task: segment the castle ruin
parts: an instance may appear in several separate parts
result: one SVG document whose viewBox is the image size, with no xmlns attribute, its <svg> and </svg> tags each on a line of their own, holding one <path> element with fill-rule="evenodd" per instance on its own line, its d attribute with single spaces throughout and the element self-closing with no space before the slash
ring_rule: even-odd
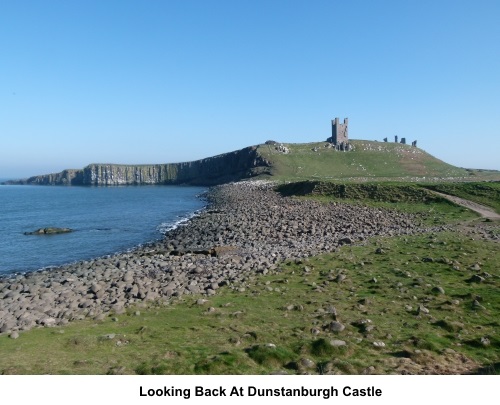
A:
<svg viewBox="0 0 500 405">
<path fill-rule="evenodd" d="M 337 150 L 347 151 L 351 149 L 348 139 L 348 118 L 344 118 L 343 124 L 341 124 L 339 118 L 334 118 L 336 119 L 331 121 L 332 129 L 332 136 L 327 139 L 327 141 L 333 144 Z"/>
<path fill-rule="evenodd" d="M 340 123 L 340 118 L 336 118 L 331 121 L 332 134 L 331 137 L 327 138 L 327 142 L 331 143 L 334 146 L 335 150 L 346 151 L 352 150 L 352 146 L 349 144 L 348 131 L 348 118 L 344 118 L 343 123 Z M 400 143 L 406 145 L 406 138 L 404 137 L 399 138 L 398 135 L 394 135 L 394 143 Z M 416 140 L 411 143 L 411 147 L 417 147 L 417 142 Z M 387 143 L 389 141 L 387 137 L 382 140 Z"/>
<path fill-rule="evenodd" d="M 406 138 L 402 137 L 399 142 L 399 143 L 404 144 L 406 144 Z M 416 140 L 411 143 L 412 147 L 416 147 L 417 145 L 417 140 Z M 395 138 L 394 142 L 397 143 L 398 143 L 398 137 L 399 136 L 395 135 Z M 386 143 L 388 142 L 388 138 L 387 137 L 382 139 Z"/>
</svg>

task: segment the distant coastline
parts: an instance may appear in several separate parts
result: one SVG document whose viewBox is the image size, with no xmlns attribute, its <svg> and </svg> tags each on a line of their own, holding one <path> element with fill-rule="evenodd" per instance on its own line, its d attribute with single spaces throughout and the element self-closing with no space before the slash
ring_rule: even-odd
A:
<svg viewBox="0 0 500 405">
<path fill-rule="evenodd" d="M 261 174 L 269 164 L 257 152 L 257 148 L 252 146 L 240 150 L 204 159 L 189 162 L 145 165 L 101 164 L 91 164 L 82 169 L 68 169 L 61 172 L 35 176 L 19 180 L 7 180 L 6 184 L 59 185 L 79 185 L 102 186 L 131 185 L 174 185 L 185 184 L 197 186 L 207 186 L 225 183 Z"/>
</svg>

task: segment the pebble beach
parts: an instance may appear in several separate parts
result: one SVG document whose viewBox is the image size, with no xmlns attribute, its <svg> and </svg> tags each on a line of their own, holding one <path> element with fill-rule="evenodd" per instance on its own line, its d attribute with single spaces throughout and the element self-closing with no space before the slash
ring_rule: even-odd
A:
<svg viewBox="0 0 500 405">
<path fill-rule="evenodd" d="M 250 181 L 216 186 L 207 192 L 207 208 L 190 220 L 165 234 L 164 240 L 143 246 L 132 251 L 23 274 L 0 277 L 0 333 L 18 337 L 18 332 L 38 327 L 62 326 L 72 321 L 89 318 L 99 321 L 110 315 L 124 313 L 129 308 L 140 307 L 153 303 L 166 305 L 184 295 L 197 294 L 206 296 L 215 295 L 220 287 L 244 288 L 245 281 L 260 274 L 275 272 L 283 261 L 303 259 L 311 256 L 334 251 L 343 245 L 364 243 L 367 239 L 377 236 L 406 235 L 437 230 L 424 225 L 418 215 L 391 210 L 338 203 L 324 203 L 304 198 L 284 197 L 274 191 L 272 182 Z"/>
</svg>

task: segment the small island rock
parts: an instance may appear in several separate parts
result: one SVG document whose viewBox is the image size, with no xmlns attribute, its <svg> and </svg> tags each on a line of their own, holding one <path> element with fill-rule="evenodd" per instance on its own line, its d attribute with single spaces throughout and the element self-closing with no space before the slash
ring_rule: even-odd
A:
<svg viewBox="0 0 500 405">
<path fill-rule="evenodd" d="M 46 227 L 48 228 L 41 228 L 31 232 L 24 232 L 25 235 L 49 235 L 74 232 L 73 231 L 73 230 L 69 228 L 68 228 Z"/>
</svg>

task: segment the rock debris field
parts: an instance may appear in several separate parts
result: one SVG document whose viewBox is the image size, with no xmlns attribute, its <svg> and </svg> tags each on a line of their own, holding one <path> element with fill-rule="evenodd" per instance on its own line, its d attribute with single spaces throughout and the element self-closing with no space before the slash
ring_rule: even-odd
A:
<svg viewBox="0 0 500 405">
<path fill-rule="evenodd" d="M 131 306 L 143 306 L 153 302 L 167 303 L 183 295 L 190 294 L 214 295 L 220 287 L 227 285 L 234 288 L 243 288 L 249 277 L 276 271 L 280 262 L 334 251 L 343 244 L 358 244 L 371 237 L 400 235 L 439 230 L 423 226 L 418 215 L 375 208 L 362 207 L 341 203 L 322 203 L 312 200 L 281 196 L 273 190 L 272 184 L 260 182 L 241 182 L 214 187 L 208 193 L 208 208 L 184 225 L 167 233 L 162 241 L 147 245 L 134 251 L 34 272 L 0 278 L 0 333 L 18 337 L 20 331 L 41 327 L 61 326 L 73 320 L 89 318 L 100 321 L 111 314 L 122 314 Z"/>
</svg>

